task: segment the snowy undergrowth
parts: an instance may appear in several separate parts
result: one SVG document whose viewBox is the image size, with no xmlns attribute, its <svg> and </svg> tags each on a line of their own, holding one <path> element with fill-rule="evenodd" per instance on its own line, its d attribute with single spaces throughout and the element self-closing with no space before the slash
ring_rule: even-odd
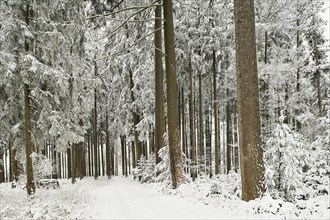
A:
<svg viewBox="0 0 330 220">
<path fill-rule="evenodd" d="M 0 184 L 0 219 L 41 219 L 39 220 L 48 219 L 87 219 L 87 213 L 84 213 L 85 208 L 90 205 L 89 199 L 92 191 L 90 186 L 96 187 L 95 186 L 95 181 L 91 178 L 87 178 L 82 180 L 78 180 L 75 184 L 71 184 L 71 180 L 63 179 L 59 180 L 60 188 L 56 189 L 37 188 L 35 195 L 30 198 L 27 196 L 26 192 L 23 188 L 23 184 L 18 184 L 16 188 L 12 189 L 10 183 L 4 183 Z M 103 181 L 96 184 L 101 185 L 105 183 Z"/>
<path fill-rule="evenodd" d="M 264 197 L 248 202 L 243 201 L 239 198 L 241 197 L 240 176 L 235 173 L 231 173 L 228 175 L 219 175 L 212 178 L 204 177 L 199 177 L 193 182 L 186 182 L 180 185 L 179 188 L 174 190 L 169 182 L 157 183 L 150 183 L 145 185 L 148 187 L 153 186 L 154 189 L 167 195 L 181 197 L 190 201 L 190 202 L 201 203 L 205 205 L 209 205 L 214 207 L 218 207 L 233 213 L 240 218 L 252 219 L 256 218 L 277 219 L 330 219 L 330 200 L 329 195 L 323 195 L 312 198 L 308 200 L 299 200 L 294 203 L 285 201 L 282 199 L 274 199 L 267 193 Z"/>
</svg>

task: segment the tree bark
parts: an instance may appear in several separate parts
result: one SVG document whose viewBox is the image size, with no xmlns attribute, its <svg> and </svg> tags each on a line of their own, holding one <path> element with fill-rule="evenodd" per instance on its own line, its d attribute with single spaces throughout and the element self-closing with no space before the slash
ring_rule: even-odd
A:
<svg viewBox="0 0 330 220">
<path fill-rule="evenodd" d="M 77 164 L 76 162 L 77 146 L 76 144 L 72 144 L 71 149 L 71 174 L 72 172 L 71 182 L 73 185 L 76 181 L 76 170 Z"/>
<path fill-rule="evenodd" d="M 262 135 L 263 141 L 267 140 L 268 139 L 269 131 L 269 122 L 270 118 L 269 111 L 269 89 L 268 82 L 269 84 L 268 74 L 265 79 L 261 80 L 261 84 L 260 89 L 261 94 L 264 98 L 263 99 L 263 104 L 261 107 L 261 123 Z M 264 58 L 264 64 L 267 64 L 268 60 L 268 33 L 269 32 L 265 31 L 265 39 Z"/>
<path fill-rule="evenodd" d="M 24 86 L 24 119 L 25 117 L 24 129 L 25 145 L 26 145 L 25 149 L 26 159 L 26 168 L 27 180 L 26 187 L 28 196 L 29 195 L 33 195 L 35 192 L 35 186 L 33 174 L 32 158 L 31 157 L 32 152 L 31 133 L 31 126 L 30 121 L 31 123 L 31 117 L 30 113 L 31 109 L 30 104 L 30 90 L 29 85 L 25 83 Z M 29 8 L 27 5 L 27 9 Z"/>
<path fill-rule="evenodd" d="M 121 144 L 121 152 L 122 168 L 122 175 L 125 175 L 125 165 L 126 167 L 125 162 L 125 148 L 124 150 L 125 146 L 125 138 L 124 136 L 120 136 Z"/>
<path fill-rule="evenodd" d="M 263 154 L 261 138 L 259 97 L 258 76 L 257 69 L 256 48 L 255 25 L 254 0 L 234 0 L 235 31 L 237 84 L 238 110 L 239 141 L 240 149 L 240 162 L 241 170 L 242 192 L 242 199 L 246 201 L 252 200 L 259 197 L 265 192 Z"/>
<path fill-rule="evenodd" d="M 294 121 L 295 123 L 295 127 L 296 131 L 302 130 L 301 129 L 301 123 L 298 119 L 298 118 L 300 114 L 300 68 L 298 65 L 296 75 L 297 84 L 296 82 L 296 91 L 298 95 L 297 97 L 298 97 L 297 103 L 297 107 L 295 110 L 295 117 Z M 300 45 L 301 47 L 300 33 L 298 29 L 296 35 L 297 57 L 298 55 L 297 59 L 299 59 L 300 55 Z M 300 22 L 298 18 L 296 22 L 297 24 L 297 29 L 299 28 L 300 24 Z M 299 64 L 299 61 L 298 62 Z"/>
<path fill-rule="evenodd" d="M 212 141 L 212 135 L 211 131 L 212 126 L 212 122 L 211 118 L 212 118 L 210 109 L 211 107 L 207 105 L 205 109 L 205 132 L 206 150 L 205 154 L 206 153 L 205 157 L 206 167 L 207 174 L 209 174 L 210 178 L 213 176 L 212 165 L 212 145 L 211 147 Z"/>
<path fill-rule="evenodd" d="M 162 160 L 159 156 L 158 152 L 164 145 L 165 122 L 164 103 L 163 76 L 162 53 L 162 42 L 161 21 L 162 15 L 161 10 L 161 6 L 157 6 L 155 9 L 155 25 L 154 29 L 159 31 L 155 31 L 155 89 L 155 143 L 156 165 Z M 160 4 L 162 0 L 158 0 L 157 3 Z M 159 174 L 157 172 L 157 177 Z"/>
<path fill-rule="evenodd" d="M 182 169 L 182 164 L 180 140 L 180 134 L 178 120 L 178 115 L 177 108 L 178 110 L 177 96 L 176 73 L 175 49 L 174 44 L 173 11 L 172 6 L 173 8 L 172 0 L 163 1 L 164 17 L 164 32 L 165 42 L 166 64 L 166 69 L 167 103 L 168 125 L 168 136 L 169 144 L 171 176 L 172 180 L 172 184 L 173 188 L 177 188 L 181 184 L 183 174 Z"/>
<path fill-rule="evenodd" d="M 214 139 L 215 145 L 215 151 L 214 149 L 215 154 L 214 158 L 215 164 L 215 175 L 221 174 L 220 173 L 220 167 L 219 163 L 220 163 L 219 157 L 220 153 L 219 138 L 218 119 L 217 97 L 217 93 L 216 74 L 216 55 L 214 50 L 213 49 L 212 57 L 213 61 L 212 65 L 213 79 L 213 102 L 214 118 L 214 122 L 215 128 L 214 133 L 215 141 Z"/>
<path fill-rule="evenodd" d="M 24 132 L 25 144 L 26 164 L 26 168 L 27 180 L 26 187 L 28 196 L 29 195 L 33 195 L 35 192 L 35 186 L 33 174 L 32 160 L 31 156 L 32 152 L 31 125 L 31 116 L 30 95 L 30 87 L 28 83 L 24 83 Z M 27 26 L 29 26 L 30 22 L 30 13 L 32 10 L 29 4 L 26 4 L 25 17 L 25 21 Z M 29 53 L 30 51 L 30 43 L 28 43 L 25 39 L 25 52 Z"/>
<path fill-rule="evenodd" d="M 319 114 L 320 118 L 323 114 L 322 103 L 321 86 L 321 74 L 318 66 L 320 65 L 319 56 L 319 54 L 317 44 L 317 37 L 315 33 L 314 34 L 314 45 L 315 63 L 317 67 L 315 74 L 316 78 L 317 90 L 317 99 Z"/>
<path fill-rule="evenodd" d="M 98 150 L 97 135 L 98 137 L 97 130 L 97 91 L 95 87 L 94 92 L 94 99 L 93 124 L 93 136 L 94 154 L 94 179 L 97 180 L 99 175 L 98 170 Z M 95 77 L 97 76 L 97 65 L 96 61 L 94 61 L 94 65 Z"/>
<path fill-rule="evenodd" d="M 110 155 L 110 145 L 109 141 L 110 137 L 109 128 L 109 111 L 107 107 L 106 112 L 106 132 L 105 130 L 106 136 L 106 142 L 105 140 L 106 148 L 106 174 L 109 180 L 111 177 L 111 169 L 110 158 L 111 160 Z"/>
<path fill-rule="evenodd" d="M 142 153 L 142 148 L 141 143 L 138 137 L 139 135 L 138 131 L 136 129 L 137 124 L 140 122 L 140 117 L 136 110 L 132 109 L 133 123 L 134 140 L 135 148 L 135 154 L 136 158 L 133 158 L 133 168 L 135 168 L 139 161 Z M 130 85 L 131 93 L 131 102 L 133 106 L 134 101 L 135 101 L 133 89 L 134 85 L 133 78 L 133 74 L 131 70 L 129 70 Z"/>
<path fill-rule="evenodd" d="M 181 130 L 182 138 L 181 136 L 182 142 L 182 150 L 187 158 L 188 156 L 186 141 L 186 127 L 185 122 L 186 124 L 185 117 L 185 108 L 184 91 L 184 84 L 182 81 L 181 89 L 181 93 L 180 91 L 179 96 L 181 96 L 181 105 L 180 103 L 181 109 Z M 187 172 L 187 168 L 186 167 L 185 172 Z"/>
<path fill-rule="evenodd" d="M 195 119 L 194 114 L 194 104 L 193 99 L 194 101 L 194 97 L 193 92 L 194 94 L 193 85 L 193 75 L 192 70 L 191 57 L 189 57 L 189 115 L 190 123 L 189 121 L 190 127 L 190 136 L 191 156 L 191 168 L 190 173 L 191 171 L 191 177 L 193 181 L 197 178 L 196 161 L 196 155 L 195 136 L 195 127 L 194 123 Z"/>
<path fill-rule="evenodd" d="M 198 98 L 199 106 L 199 136 L 198 134 L 199 140 L 199 163 L 200 167 L 204 167 L 204 162 L 203 158 L 204 154 L 204 140 L 203 123 L 203 115 L 202 98 L 202 82 L 201 71 L 198 76 L 199 92 L 199 100 Z M 200 165 L 203 164 L 203 166 Z M 200 171 L 202 170 L 201 168 Z"/>
<path fill-rule="evenodd" d="M 226 113 L 226 139 L 227 141 L 226 145 L 227 149 L 226 155 L 227 159 L 227 175 L 231 169 L 231 167 L 232 159 L 231 161 L 232 155 L 232 146 L 233 142 L 232 133 L 232 124 L 230 106 L 229 93 L 229 89 L 227 89 L 227 96 Z"/>
</svg>

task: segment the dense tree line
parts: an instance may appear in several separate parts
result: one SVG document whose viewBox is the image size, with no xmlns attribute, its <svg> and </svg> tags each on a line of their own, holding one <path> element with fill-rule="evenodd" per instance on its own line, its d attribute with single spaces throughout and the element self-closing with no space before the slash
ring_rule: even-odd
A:
<svg viewBox="0 0 330 220">
<path fill-rule="evenodd" d="M 322 1 L 303 0 L 297 1 L 278 0 L 174 1 L 152 1 L 144 0 L 124 1 L 112 0 L 102 1 L 62 0 L 38 2 L 34 0 L 22 1 L 6 0 L 0 2 L 0 121 L 0 181 L 17 181 L 27 175 L 27 194 L 33 194 L 35 190 L 34 181 L 44 175 L 60 178 L 81 178 L 91 176 L 134 175 L 142 181 L 152 181 L 163 178 L 166 172 L 171 179 L 172 187 L 177 188 L 189 175 L 192 181 L 200 177 L 240 172 L 242 184 L 242 199 L 249 200 L 258 197 L 267 189 L 273 196 L 293 200 L 304 194 L 298 187 L 311 185 L 307 176 L 329 176 L 329 113 L 329 64 L 326 60 L 325 41 L 322 35 L 322 19 L 318 16 L 322 6 Z M 51 162 L 51 170 L 47 169 L 46 160 Z"/>
</svg>

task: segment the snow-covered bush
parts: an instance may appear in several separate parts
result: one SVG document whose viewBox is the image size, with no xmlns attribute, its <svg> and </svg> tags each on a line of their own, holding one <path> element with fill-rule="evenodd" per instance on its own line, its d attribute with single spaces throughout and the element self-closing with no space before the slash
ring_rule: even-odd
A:
<svg viewBox="0 0 330 220">
<path fill-rule="evenodd" d="M 170 164 L 169 152 L 169 148 L 170 147 L 166 146 L 160 149 L 158 153 L 160 158 L 161 158 L 161 161 L 156 165 L 155 170 L 159 175 L 156 177 L 156 181 L 159 182 L 169 182 L 171 181 Z"/>
<path fill-rule="evenodd" d="M 136 168 L 133 171 L 133 175 L 135 179 L 137 179 L 142 182 L 152 182 L 154 181 L 155 173 L 155 156 L 152 152 L 147 159 L 144 155 L 142 155 L 138 163 Z"/>
<path fill-rule="evenodd" d="M 51 175 L 53 170 L 52 167 L 52 161 L 42 154 L 33 152 L 32 155 L 31 153 L 33 167 L 34 177 L 35 181 L 37 179 L 46 177 Z"/>
<path fill-rule="evenodd" d="M 299 134 L 291 130 L 287 124 L 278 124 L 274 130 L 272 135 L 267 142 L 264 157 L 266 164 L 266 182 L 269 191 L 274 198 L 283 198 L 288 201 L 295 201 L 297 194 L 297 190 L 303 187 L 303 181 L 302 183 L 303 173 L 302 167 L 306 164 L 306 151 L 303 137 Z"/>
<path fill-rule="evenodd" d="M 296 202 L 299 200 L 307 200 L 320 195 L 329 195 L 330 157 L 329 128 L 330 124 L 328 117 L 322 117 L 314 121 L 305 122 L 315 129 L 309 132 L 310 134 L 304 136 L 298 132 L 292 131 L 288 125 L 282 123 L 277 125 L 270 138 L 266 143 L 266 147 L 264 157 L 266 165 L 266 182 L 270 194 L 275 198 L 282 198 L 287 201 Z M 319 126 L 313 126 L 316 122 Z"/>
<path fill-rule="evenodd" d="M 236 173 L 235 172 L 231 170 L 228 175 L 219 175 L 215 176 L 211 179 L 210 180 L 212 184 L 211 183 L 210 191 L 207 195 L 207 196 L 220 195 L 225 198 L 240 198 L 241 190 L 241 182 L 240 174 Z"/>
</svg>

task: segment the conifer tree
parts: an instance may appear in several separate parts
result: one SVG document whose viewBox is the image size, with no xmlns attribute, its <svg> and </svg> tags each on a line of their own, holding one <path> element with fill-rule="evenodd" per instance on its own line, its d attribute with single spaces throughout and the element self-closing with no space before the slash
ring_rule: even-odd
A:
<svg viewBox="0 0 330 220">
<path fill-rule="evenodd" d="M 254 0 L 248 0 L 244 1 L 240 0 L 235 0 L 234 3 L 236 56 L 237 85 L 238 107 L 238 123 L 239 135 L 240 157 L 240 161 L 242 188 L 242 199 L 246 201 L 252 200 L 262 195 L 265 191 L 264 180 L 264 175 L 263 152 L 261 144 L 260 112 L 259 107 L 259 93 L 257 69 L 256 48 L 255 22 L 254 5 Z"/>
</svg>

